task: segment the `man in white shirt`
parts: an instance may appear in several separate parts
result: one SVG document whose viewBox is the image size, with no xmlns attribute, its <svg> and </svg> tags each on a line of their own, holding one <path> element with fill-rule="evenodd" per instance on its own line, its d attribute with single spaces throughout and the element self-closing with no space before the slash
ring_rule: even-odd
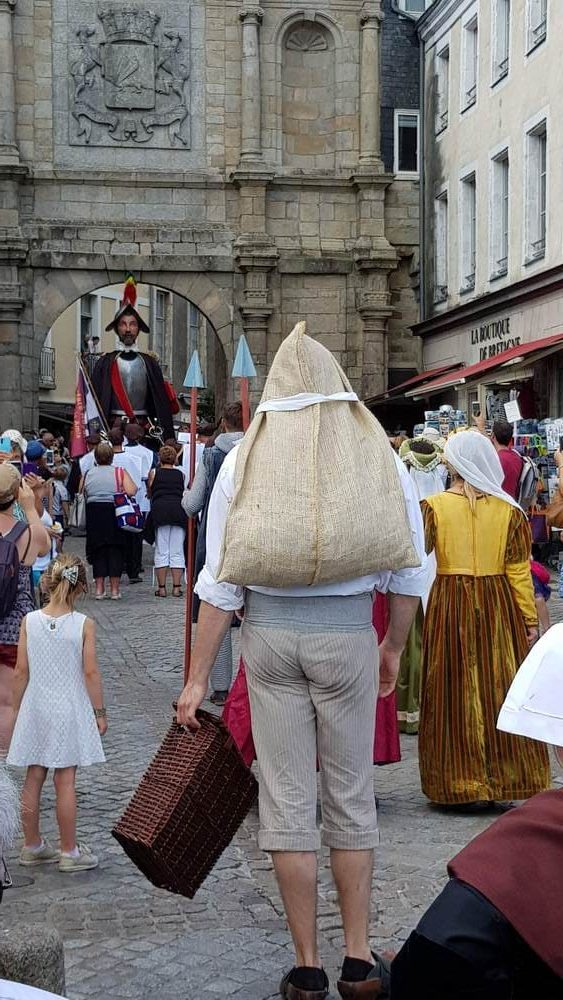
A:
<svg viewBox="0 0 563 1000">
<path fill-rule="evenodd" d="M 328 995 L 329 984 L 320 961 L 316 931 L 317 859 L 321 838 L 316 827 L 317 780 L 315 770 L 316 754 L 320 762 L 323 843 L 329 847 L 344 928 L 346 954 L 338 987 L 342 997 L 376 998 L 381 990 L 368 940 L 373 851 L 379 840 L 373 784 L 372 750 L 376 699 L 377 640 L 371 624 L 372 596 L 375 589 L 389 594 L 390 629 L 379 649 L 379 694 L 384 697 L 394 690 L 402 653 L 419 600 L 426 588 L 427 574 L 423 527 L 418 500 L 409 475 L 397 458 L 396 467 L 405 498 L 411 539 L 421 561 L 418 567 L 317 586 L 285 588 L 243 587 L 217 581 L 227 516 L 235 491 L 235 467 L 240 444 L 229 453 L 218 475 L 209 505 L 206 562 L 195 588 L 202 602 L 189 679 L 178 702 L 178 721 L 197 730 L 196 712 L 206 696 L 210 671 L 234 611 L 246 606 L 240 646 L 246 667 L 251 702 L 253 734 L 260 772 L 260 848 L 271 853 L 296 952 L 296 966 L 283 979 L 279 991 L 286 1000 L 321 1000 Z"/>
</svg>

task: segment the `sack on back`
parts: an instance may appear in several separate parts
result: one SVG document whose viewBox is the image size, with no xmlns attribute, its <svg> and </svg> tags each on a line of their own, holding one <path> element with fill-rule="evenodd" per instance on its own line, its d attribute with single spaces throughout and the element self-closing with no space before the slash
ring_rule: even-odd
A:
<svg viewBox="0 0 563 1000">
<path fill-rule="evenodd" d="M 365 576 L 378 571 L 418 566 L 420 560 L 413 545 L 399 474 L 387 436 L 374 416 L 359 401 L 337 400 L 310 403 L 299 409 L 291 408 L 302 403 L 289 398 L 301 394 L 338 395 L 352 392 L 348 379 L 328 349 L 305 335 L 306 324 L 300 322 L 279 348 L 267 379 L 261 404 L 267 411 L 257 412 L 238 450 L 235 474 L 235 491 L 228 515 L 218 579 L 238 584 L 280 588 L 323 584 Z M 270 404 L 281 409 L 267 409 Z"/>
</svg>

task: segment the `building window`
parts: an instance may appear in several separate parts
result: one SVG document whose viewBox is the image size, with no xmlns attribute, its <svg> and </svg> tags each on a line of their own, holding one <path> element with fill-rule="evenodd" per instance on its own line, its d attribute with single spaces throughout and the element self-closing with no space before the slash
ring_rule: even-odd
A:
<svg viewBox="0 0 563 1000">
<path fill-rule="evenodd" d="M 168 293 L 159 289 L 154 290 L 153 307 L 153 316 L 151 325 L 153 338 L 153 347 L 163 363 L 165 350 L 167 310 Z"/>
<path fill-rule="evenodd" d="M 508 75 L 509 67 L 510 29 L 510 0 L 495 0 L 494 9 L 493 63 L 492 74 L 492 83 L 496 83 Z"/>
<path fill-rule="evenodd" d="M 448 45 L 438 53 L 437 58 L 436 75 L 435 79 L 436 101 L 435 133 L 438 134 L 447 129 L 449 117 L 449 73 L 450 51 Z"/>
<path fill-rule="evenodd" d="M 398 9 L 407 13 L 414 15 L 419 15 L 423 13 L 428 5 L 429 5 L 428 0 L 398 0 Z"/>
<path fill-rule="evenodd" d="M 199 337 L 199 318 L 200 314 L 198 309 L 193 303 L 189 303 L 188 328 L 188 360 L 190 359 L 194 351 L 198 349 Z"/>
<path fill-rule="evenodd" d="M 95 353 L 94 336 L 97 332 L 94 327 L 95 299 L 95 295 L 87 295 L 80 298 L 80 349 L 81 353 Z"/>
<path fill-rule="evenodd" d="M 463 27 L 463 86 L 461 106 L 463 112 L 475 104 L 477 99 L 478 48 L 478 20 L 476 16 Z"/>
<path fill-rule="evenodd" d="M 526 264 L 544 258 L 546 249 L 547 170 L 547 123 L 544 121 L 527 134 L 527 151 L 526 218 Z"/>
<path fill-rule="evenodd" d="M 492 185 L 491 192 L 492 196 L 491 225 L 491 279 L 499 278 L 507 274 L 508 270 L 509 238 L 509 157 L 508 150 L 505 150 L 492 160 Z"/>
<path fill-rule="evenodd" d="M 474 290 L 476 273 L 476 175 L 472 173 L 461 180 L 461 193 L 460 206 L 461 210 L 460 227 L 461 269 L 461 292 L 468 292 Z"/>
<path fill-rule="evenodd" d="M 446 301 L 448 296 L 448 200 L 447 191 L 443 193 L 435 199 L 435 214 L 434 267 L 434 300 L 436 304 Z"/>
<path fill-rule="evenodd" d="M 419 114 L 415 111 L 396 111 L 394 127 L 394 173 L 401 174 L 418 175 L 419 168 L 418 164 L 419 156 Z"/>
<path fill-rule="evenodd" d="M 545 41 L 547 36 L 547 0 L 528 0 L 527 5 L 527 52 L 530 52 Z"/>
</svg>

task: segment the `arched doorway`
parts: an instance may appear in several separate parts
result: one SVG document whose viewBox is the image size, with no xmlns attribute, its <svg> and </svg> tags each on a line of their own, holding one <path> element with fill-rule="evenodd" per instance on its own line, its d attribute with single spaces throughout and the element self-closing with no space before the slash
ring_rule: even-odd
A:
<svg viewBox="0 0 563 1000">
<path fill-rule="evenodd" d="M 200 394 L 200 415 L 211 423 L 218 418 L 227 398 L 227 360 L 223 344 L 208 316 L 189 298 L 160 284 L 142 280 L 137 287 L 137 306 L 150 328 L 150 334 L 140 333 L 138 343 L 140 350 L 156 353 L 165 376 L 174 385 L 182 407 L 176 421 L 180 425 L 186 417 L 183 381 L 193 350 L 198 349 L 206 387 Z M 80 353 L 87 369 L 91 372 L 100 355 L 119 346 L 114 333 L 105 331 L 120 304 L 123 282 L 95 288 L 78 297 L 57 316 L 44 336 L 39 359 L 39 424 L 62 434 L 72 421 L 76 376 L 75 358 Z"/>
</svg>

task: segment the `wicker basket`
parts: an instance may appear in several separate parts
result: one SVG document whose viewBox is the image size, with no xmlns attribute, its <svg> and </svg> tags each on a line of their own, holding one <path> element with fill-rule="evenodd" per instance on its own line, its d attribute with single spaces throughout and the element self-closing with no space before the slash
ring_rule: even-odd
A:
<svg viewBox="0 0 563 1000">
<path fill-rule="evenodd" d="M 243 761 L 230 734 L 220 719 L 203 711 L 197 714 L 202 727 L 195 733 L 173 723 L 133 797 L 112 833 L 135 864 L 155 886 L 192 898 L 230 842 L 257 797 L 257 782 Z"/>
</svg>

